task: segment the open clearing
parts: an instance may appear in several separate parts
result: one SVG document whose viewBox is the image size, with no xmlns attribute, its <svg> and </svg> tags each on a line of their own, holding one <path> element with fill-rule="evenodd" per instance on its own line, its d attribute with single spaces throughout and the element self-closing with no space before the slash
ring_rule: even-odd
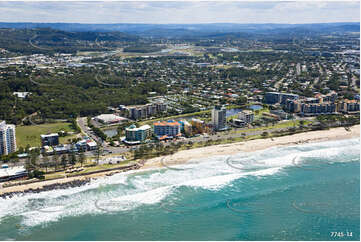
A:
<svg viewBox="0 0 361 242">
<path fill-rule="evenodd" d="M 61 131 L 72 132 L 76 132 L 72 128 L 70 123 L 63 122 L 59 122 L 57 123 L 53 123 L 37 125 L 25 126 L 17 126 L 16 129 L 16 138 L 17 148 L 21 147 L 21 146 L 25 148 L 28 144 L 32 147 L 39 146 L 41 146 L 41 142 L 40 137 L 41 134 L 54 133 Z M 65 137 L 60 137 L 59 140 L 60 143 L 66 143 L 67 140 L 75 137 L 75 135 L 69 135 Z"/>
</svg>

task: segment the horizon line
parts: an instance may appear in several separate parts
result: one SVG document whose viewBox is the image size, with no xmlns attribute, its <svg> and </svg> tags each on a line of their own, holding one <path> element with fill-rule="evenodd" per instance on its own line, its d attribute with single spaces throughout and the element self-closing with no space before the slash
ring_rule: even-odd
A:
<svg viewBox="0 0 361 242">
<path fill-rule="evenodd" d="M 360 21 L 331 22 L 323 22 L 301 23 L 278 23 L 274 22 L 254 23 L 248 23 L 224 22 L 220 22 L 198 23 L 136 23 L 128 22 L 120 23 L 122 22 L 112 23 L 91 23 L 69 22 L 14 22 L 0 21 L 0 23 L 21 24 L 83 24 L 100 25 L 104 25 L 125 24 L 131 24 L 136 25 L 134 24 L 145 25 L 196 25 L 217 24 L 229 24 L 248 25 L 252 24 L 256 25 L 269 24 L 287 25 L 316 24 L 328 24 L 347 23 L 360 24 Z"/>
</svg>

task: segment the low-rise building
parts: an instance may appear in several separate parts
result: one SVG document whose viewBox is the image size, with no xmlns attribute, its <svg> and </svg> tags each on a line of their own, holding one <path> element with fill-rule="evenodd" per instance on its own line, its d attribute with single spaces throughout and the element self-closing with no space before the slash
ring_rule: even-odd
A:
<svg viewBox="0 0 361 242">
<path fill-rule="evenodd" d="M 86 151 L 95 150 L 97 147 L 97 143 L 89 138 L 90 137 L 86 137 L 76 143 L 75 145 L 77 149 L 77 150 L 82 151 Z"/>
<path fill-rule="evenodd" d="M 243 127 L 247 125 L 247 123 L 243 120 L 236 118 L 234 119 L 233 120 L 233 125 L 240 127 Z"/>
<path fill-rule="evenodd" d="M 97 143 L 94 141 L 89 140 L 91 141 L 87 142 L 87 149 L 88 151 L 97 149 Z"/>
<path fill-rule="evenodd" d="M 13 95 L 17 96 L 19 98 L 25 98 L 32 93 L 30 92 L 13 92 Z"/>
<path fill-rule="evenodd" d="M 119 115 L 111 114 L 102 114 L 95 117 L 94 118 L 95 120 L 101 123 L 107 124 L 111 124 L 123 122 L 127 120 L 126 118 L 118 116 Z"/>
<path fill-rule="evenodd" d="M 71 147 L 68 145 L 59 145 L 54 147 L 53 147 L 55 155 L 56 154 L 65 154 L 70 152 L 71 151 Z"/>
<path fill-rule="evenodd" d="M 290 115 L 281 109 L 277 109 L 279 110 L 270 110 L 270 113 L 275 115 L 279 117 L 279 120 L 286 119 L 288 119 L 289 116 Z"/>
<path fill-rule="evenodd" d="M 238 113 L 238 119 L 243 121 L 247 124 L 252 123 L 254 120 L 254 115 L 253 111 L 249 110 L 244 110 Z"/>
<path fill-rule="evenodd" d="M 202 120 L 194 118 L 193 117 L 191 121 L 192 129 L 192 133 L 195 134 L 200 134 L 209 132 L 210 130 L 209 126 Z"/>
<path fill-rule="evenodd" d="M 24 177 L 28 174 L 24 166 L 17 166 L 9 168 L 8 165 L 5 164 L 1 166 L 0 171 L 0 182 L 8 181 L 11 180 Z"/>
<path fill-rule="evenodd" d="M 55 146 L 59 144 L 59 137 L 58 133 L 50 133 L 52 134 L 40 135 L 41 139 L 42 146 Z"/>
</svg>

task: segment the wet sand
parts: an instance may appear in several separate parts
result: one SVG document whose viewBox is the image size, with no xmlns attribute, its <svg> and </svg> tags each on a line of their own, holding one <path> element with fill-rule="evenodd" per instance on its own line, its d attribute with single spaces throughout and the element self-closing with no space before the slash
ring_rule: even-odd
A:
<svg viewBox="0 0 361 242">
<path fill-rule="evenodd" d="M 263 139 L 259 139 L 247 141 L 227 144 L 215 145 L 187 150 L 183 150 L 168 156 L 158 157 L 148 160 L 142 169 L 153 167 L 162 167 L 162 160 L 166 161 L 167 165 L 183 164 L 192 159 L 202 159 L 210 156 L 225 155 L 232 155 L 241 152 L 251 152 L 265 149 L 276 146 L 287 146 L 315 142 L 346 139 L 360 137 L 360 125 L 357 125 L 350 128 L 350 131 L 346 131 L 344 127 L 334 128 L 329 130 L 313 131 L 278 137 Z"/>
</svg>

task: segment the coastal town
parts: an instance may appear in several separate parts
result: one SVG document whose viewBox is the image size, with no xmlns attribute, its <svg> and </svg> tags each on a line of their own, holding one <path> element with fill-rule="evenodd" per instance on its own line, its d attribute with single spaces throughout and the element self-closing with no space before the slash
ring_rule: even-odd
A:
<svg viewBox="0 0 361 242">
<path fill-rule="evenodd" d="M 0 68 L 0 77 L 7 82 L 19 82 L 20 86 L 12 88 L 9 103 L 1 103 L 3 110 L 0 132 L 0 152 L 2 164 L 0 179 L 5 187 L 30 179 L 51 179 L 95 172 L 103 172 L 109 169 L 127 167 L 135 163 L 139 167 L 144 166 L 144 160 L 164 155 L 169 155 L 181 150 L 262 138 L 269 138 L 296 133 L 342 126 L 346 128 L 359 123 L 360 101 L 359 38 L 351 33 L 344 35 L 325 36 L 317 35 L 297 40 L 291 44 L 282 44 L 272 39 L 259 40 L 247 39 L 240 41 L 236 38 L 228 40 L 218 40 L 211 45 L 203 42 L 168 40 L 166 44 L 156 44 L 154 40 L 149 40 L 149 46 L 157 46 L 156 50 L 145 54 L 134 52 L 126 44 L 117 42 L 113 50 L 108 50 L 115 43 L 96 40 L 96 46 L 107 50 L 86 52 L 19 55 L 6 49 L 1 49 Z M 84 86 L 106 91 L 109 101 L 97 103 L 87 97 L 82 101 L 75 101 L 81 109 L 70 110 L 70 104 L 62 107 L 60 111 L 55 90 L 60 87 L 84 88 Z M 35 109 L 28 105 L 32 102 L 43 102 L 38 98 L 39 92 L 49 91 L 54 93 L 51 104 Z M 41 41 L 33 38 L 30 43 L 34 50 L 43 50 Z M 116 93 L 128 86 L 130 93 Z M 94 92 L 85 95 L 100 96 Z M 139 96 L 133 96 L 131 88 Z M 297 55 L 302 50 L 303 56 Z M 89 41 L 86 45 L 92 46 Z"/>
<path fill-rule="evenodd" d="M 4 1 L 0 6 L 0 241 L 360 241 L 360 1 L 153 1 L 149 0 L 131 1 Z"/>
</svg>

